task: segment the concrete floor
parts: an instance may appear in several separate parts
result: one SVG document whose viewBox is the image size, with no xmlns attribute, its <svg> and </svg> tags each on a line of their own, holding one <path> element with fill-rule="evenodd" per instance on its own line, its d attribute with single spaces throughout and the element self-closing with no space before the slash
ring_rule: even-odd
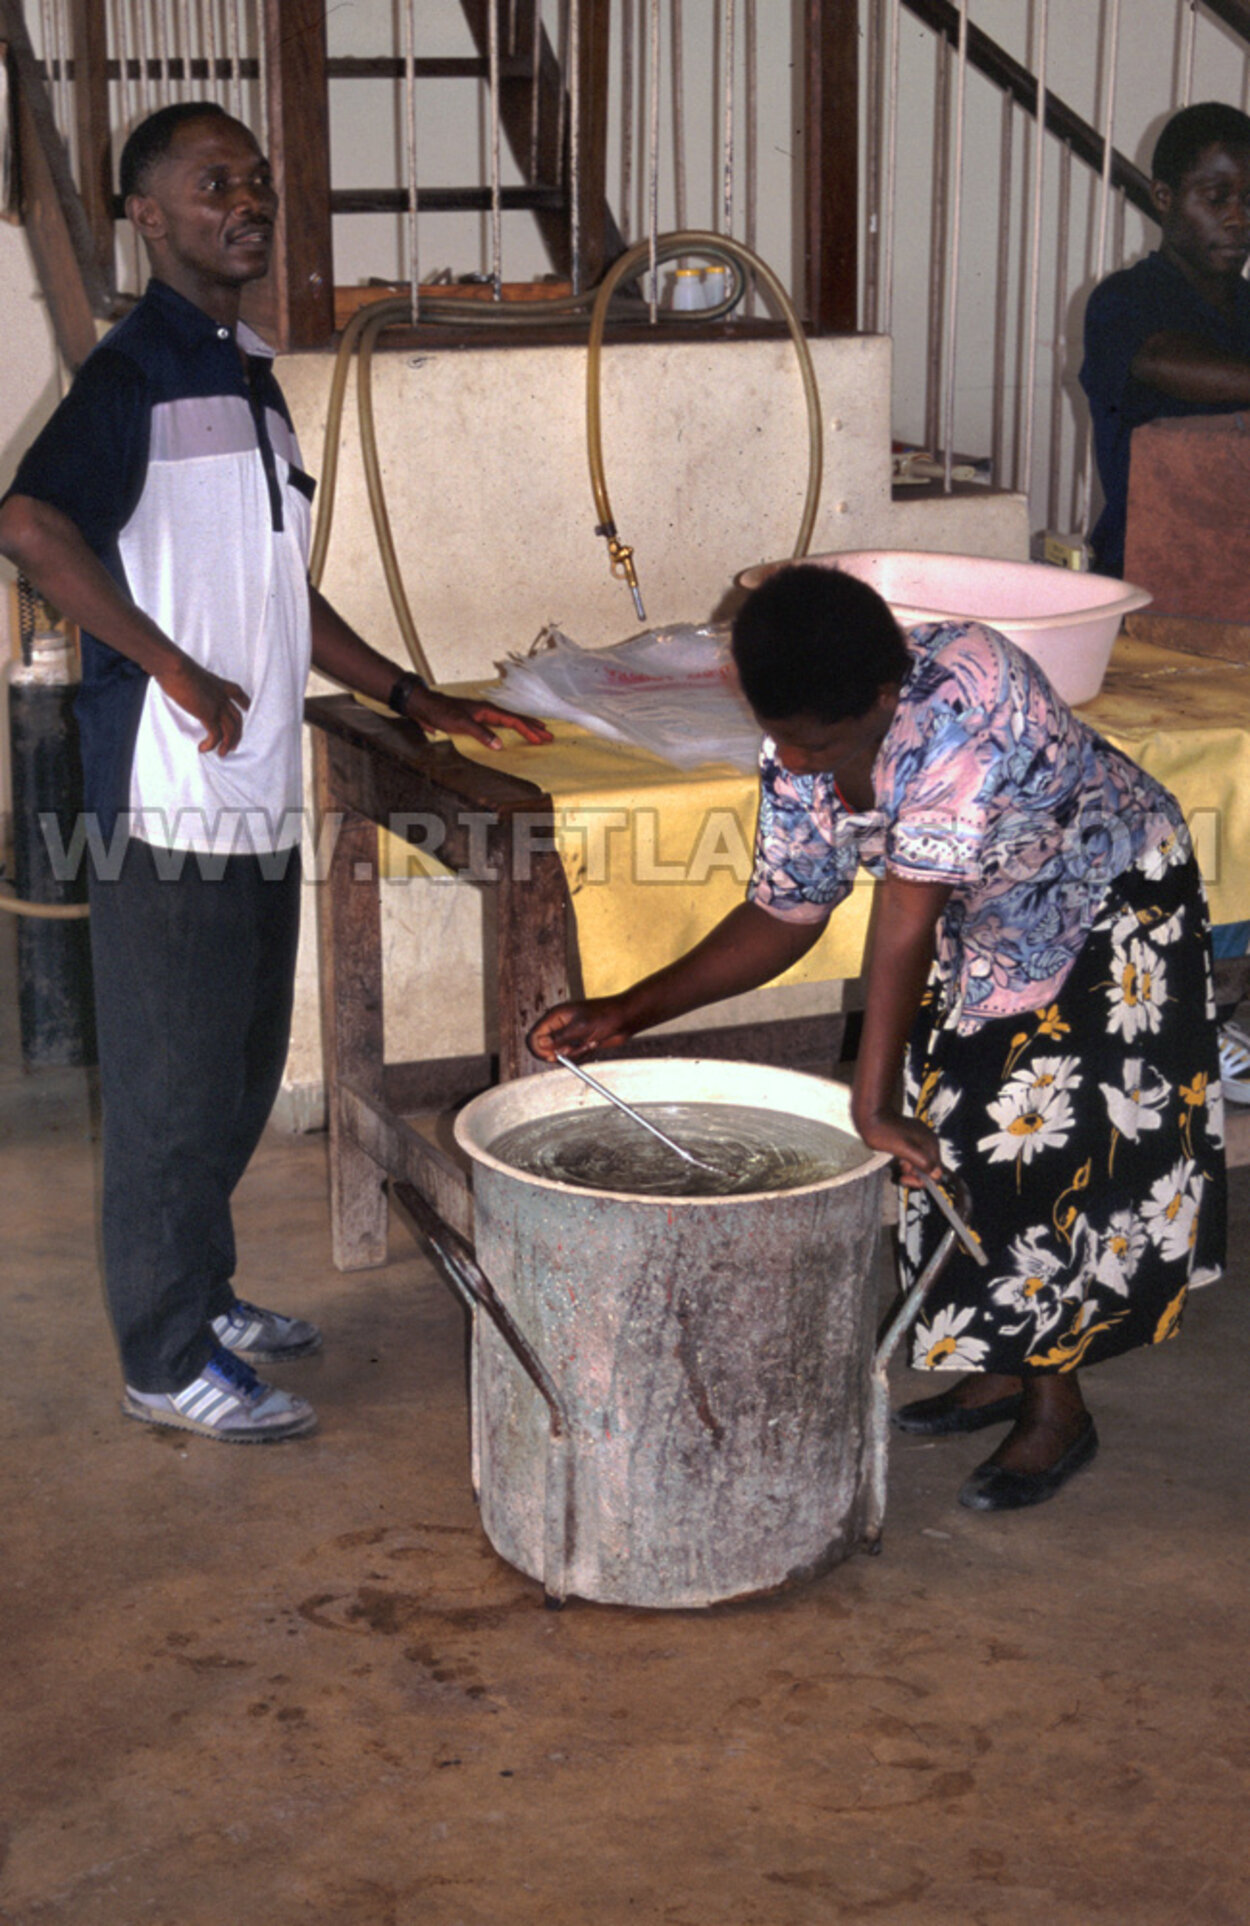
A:
<svg viewBox="0 0 1250 1926">
<path fill-rule="evenodd" d="M 987 1441 L 893 1444 L 885 1547 L 788 1596 L 706 1613 L 663 1614 L 575 1604 L 558 1614 L 483 1541 L 469 1490 L 462 1312 L 399 1231 L 385 1270 L 346 1278 L 329 1261 L 323 1139 L 270 1138 L 239 1192 L 238 1217 L 248 1293 L 315 1316 L 327 1331 L 325 1354 L 284 1374 L 316 1401 L 322 1428 L 310 1441 L 237 1450 L 124 1421 L 101 1299 L 94 1222 L 97 1167 L 90 1080 L 68 1071 L 23 1078 L 7 1006 L 0 1051 L 4 1215 L 0 1494 L 2 1531 L 0 1919 L 8 1926 L 529 1926 L 812 1926 L 861 1921 L 880 1926 L 1243 1926 L 1250 1915 L 1246 1618 L 1250 1576 L 1245 1399 L 1250 1186 L 1237 1174 L 1233 1280 L 1196 1298 L 1180 1342 L 1108 1365 L 1087 1383 L 1105 1444 L 1098 1462 L 1043 1511 L 989 1519 L 958 1510 L 953 1494 Z"/>
</svg>

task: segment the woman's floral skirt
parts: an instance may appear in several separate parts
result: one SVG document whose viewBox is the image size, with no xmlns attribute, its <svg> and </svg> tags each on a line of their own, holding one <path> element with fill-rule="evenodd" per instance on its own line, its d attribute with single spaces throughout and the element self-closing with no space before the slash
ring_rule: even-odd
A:
<svg viewBox="0 0 1250 1926">
<path fill-rule="evenodd" d="M 1067 1371 L 1176 1334 L 1189 1288 L 1213 1280 L 1223 1267 L 1226 1206 L 1222 1102 L 1205 896 L 1191 856 L 1159 871 L 1158 859 L 1117 878 L 1055 1004 L 1024 1017 L 995 1020 L 959 1037 L 932 982 L 913 1031 L 906 1068 L 907 1108 L 939 1135 L 947 1168 L 959 1172 L 972 1196 L 970 1216 L 990 1260 L 986 1271 L 957 1249 L 922 1310 L 913 1339 L 913 1367 L 1017 1374 L 1030 1369 Z M 905 1190 L 899 1248 L 904 1285 L 911 1284 L 944 1232 L 943 1221 L 922 1190 Z"/>
</svg>

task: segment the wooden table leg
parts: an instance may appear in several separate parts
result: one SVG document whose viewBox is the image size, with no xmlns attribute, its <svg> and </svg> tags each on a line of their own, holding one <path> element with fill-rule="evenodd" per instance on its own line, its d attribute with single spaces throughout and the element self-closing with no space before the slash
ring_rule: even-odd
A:
<svg viewBox="0 0 1250 1926">
<path fill-rule="evenodd" d="M 324 849 L 333 837 L 333 855 L 317 892 L 324 1068 L 329 1136 L 330 1191 L 333 1260 L 340 1270 L 361 1269 L 387 1261 L 388 1212 L 384 1169 L 357 1145 L 344 1129 L 340 1089 L 347 1084 L 380 1100 L 383 1086 L 383 984 L 376 824 L 344 804 L 335 792 L 333 743 L 318 730 L 314 734 L 315 799 L 318 816 L 318 847 Z"/>
<path fill-rule="evenodd" d="M 499 1072 L 501 1082 L 547 1068 L 529 1052 L 525 1039 L 534 1022 L 552 1005 L 568 999 L 573 992 L 569 975 L 575 959 L 575 924 L 564 870 L 558 855 L 527 847 L 509 849 L 499 864 L 500 877 L 495 932 L 498 980 Z"/>
</svg>

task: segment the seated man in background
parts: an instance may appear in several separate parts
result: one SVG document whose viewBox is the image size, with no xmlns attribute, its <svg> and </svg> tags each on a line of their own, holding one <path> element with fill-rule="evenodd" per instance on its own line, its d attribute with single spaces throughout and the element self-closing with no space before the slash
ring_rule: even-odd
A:
<svg viewBox="0 0 1250 1926">
<path fill-rule="evenodd" d="M 1159 417 L 1228 413 L 1250 406 L 1250 290 L 1243 273 L 1250 251 L 1250 117 L 1224 102 L 1188 106 L 1169 119 L 1156 144 L 1151 162 L 1151 196 L 1161 224 L 1160 249 L 1103 281 L 1089 298 L 1085 320 L 1085 359 L 1079 377 L 1089 400 L 1097 463 L 1106 504 L 1091 536 L 1093 567 L 1112 576 L 1123 573 L 1132 430 Z M 1230 1021 L 1234 1008 L 1221 1008 L 1221 1061 L 1224 1094 L 1235 1103 L 1250 1103 L 1250 1038 Z M 1211 938 L 1215 958 L 1240 957 L 1250 944 L 1250 923 L 1216 925 Z"/>
</svg>

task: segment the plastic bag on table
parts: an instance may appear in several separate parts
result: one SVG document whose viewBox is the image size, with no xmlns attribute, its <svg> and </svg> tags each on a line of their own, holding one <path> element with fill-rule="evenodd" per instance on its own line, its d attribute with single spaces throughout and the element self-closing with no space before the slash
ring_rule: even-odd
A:
<svg viewBox="0 0 1250 1926">
<path fill-rule="evenodd" d="M 735 680 L 730 653 L 728 625 L 683 625 L 648 631 L 602 650 L 585 650 L 556 628 L 543 630 L 527 654 L 500 665 L 503 681 L 498 702 L 523 714 L 568 720 L 609 739 L 630 742 L 682 768 L 723 760 L 750 772 L 757 767 L 761 731 Z"/>
</svg>

